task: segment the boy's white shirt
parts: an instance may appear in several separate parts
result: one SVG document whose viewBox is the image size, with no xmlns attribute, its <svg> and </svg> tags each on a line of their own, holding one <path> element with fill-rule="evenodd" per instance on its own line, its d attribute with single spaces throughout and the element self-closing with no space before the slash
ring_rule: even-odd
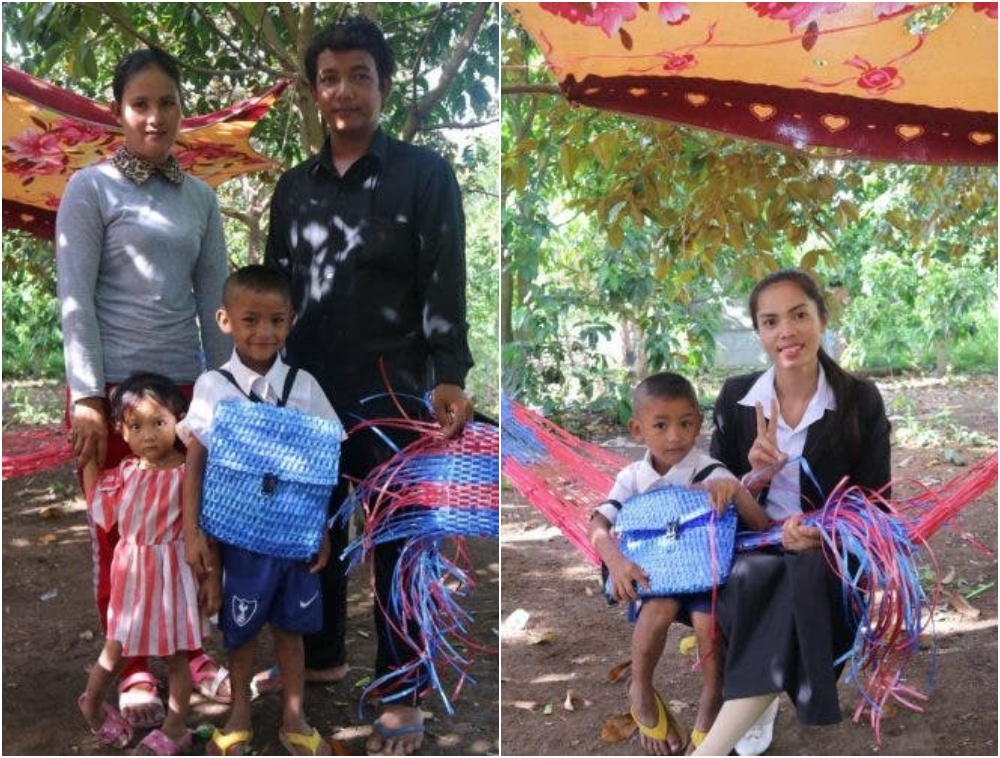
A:
<svg viewBox="0 0 1000 758">
<path fill-rule="evenodd" d="M 651 463 L 651 454 L 648 449 L 643 458 L 630 464 L 619 472 L 607 500 L 621 503 L 636 495 L 658 486 L 690 486 L 695 476 L 711 464 L 720 464 L 703 481 L 725 478 L 735 479 L 736 477 L 718 461 L 694 446 L 687 454 L 664 474 L 660 475 Z M 613 525 L 620 509 L 609 502 L 604 502 L 594 511 L 601 514 Z"/>
<path fill-rule="evenodd" d="M 219 368 L 229 371 L 239 385 L 239 389 L 217 371 L 208 371 L 198 378 L 193 389 L 193 395 L 187 415 L 177 425 L 177 434 L 186 444 L 192 435 L 206 448 L 210 447 L 216 407 L 223 400 L 235 399 L 247 401 L 247 397 L 252 391 L 267 402 L 277 403 L 281 396 L 289 368 L 278 355 L 266 374 L 262 375 L 247 367 L 234 350 L 229 360 Z M 285 405 L 305 413 L 342 424 L 338 416 L 315 378 L 305 370 L 299 369 Z"/>
</svg>

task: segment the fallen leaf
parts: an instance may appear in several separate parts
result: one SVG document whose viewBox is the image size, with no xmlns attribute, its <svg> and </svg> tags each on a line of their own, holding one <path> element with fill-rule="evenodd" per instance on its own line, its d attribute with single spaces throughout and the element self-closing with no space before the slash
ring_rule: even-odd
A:
<svg viewBox="0 0 1000 758">
<path fill-rule="evenodd" d="M 689 655 L 698 649 L 697 639 L 696 635 L 687 635 L 680 640 L 678 648 L 681 655 Z"/>
<path fill-rule="evenodd" d="M 606 675 L 606 681 L 610 683 L 617 683 L 621 678 L 629 673 L 631 668 L 631 660 L 627 660 L 612 667 Z"/>
<path fill-rule="evenodd" d="M 629 713 L 614 715 L 604 722 L 601 729 L 601 740 L 608 743 L 616 743 L 623 742 L 631 738 L 637 727 L 637 726 Z"/>
<path fill-rule="evenodd" d="M 944 585 L 950 584 L 955 578 L 956 573 L 954 566 L 949 566 L 944 576 L 941 578 L 940 583 Z"/>
<path fill-rule="evenodd" d="M 553 706 L 552 702 L 547 702 L 543 709 L 543 715 L 551 715 L 553 712 Z"/>
<path fill-rule="evenodd" d="M 565 710 L 570 711 L 576 710 L 577 704 L 583 704 L 583 700 L 575 689 L 568 687 L 563 705 Z"/>
<path fill-rule="evenodd" d="M 964 617 L 974 619 L 980 616 L 981 611 L 970 603 L 958 593 L 947 591 L 945 595 L 948 602 L 958 613 Z"/>
<path fill-rule="evenodd" d="M 64 513 L 64 512 L 61 506 L 53 505 L 41 509 L 39 512 L 39 516 L 44 519 L 53 519 L 61 517 Z"/>
<path fill-rule="evenodd" d="M 555 633 L 551 631 L 546 631 L 544 632 L 529 634 L 528 643 L 530 645 L 536 645 L 549 644 L 555 641 L 556 637 Z"/>
<path fill-rule="evenodd" d="M 54 543 L 58 541 L 57 535 L 53 533 L 46 533 L 39 538 L 39 543 L 45 545 Z"/>
</svg>

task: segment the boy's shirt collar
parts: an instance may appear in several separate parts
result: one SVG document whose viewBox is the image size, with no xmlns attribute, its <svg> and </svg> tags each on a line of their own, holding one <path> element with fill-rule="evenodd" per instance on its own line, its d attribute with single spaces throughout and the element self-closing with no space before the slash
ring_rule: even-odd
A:
<svg viewBox="0 0 1000 758">
<path fill-rule="evenodd" d="M 693 447 L 687 454 L 664 474 L 660 475 L 652 465 L 651 452 L 647 449 L 642 460 L 642 464 L 636 473 L 637 492 L 644 492 L 654 485 L 659 484 L 663 485 L 668 484 L 683 486 L 688 486 L 701 467 L 703 454 L 697 447 Z"/>
<path fill-rule="evenodd" d="M 231 358 L 225 366 L 233 376 L 241 390 L 248 396 L 253 392 L 268 402 L 278 402 L 289 367 L 282 360 L 280 355 L 276 355 L 274 362 L 268 371 L 262 375 L 244 365 L 234 348 Z M 272 397 L 267 397 L 269 389 Z"/>
</svg>

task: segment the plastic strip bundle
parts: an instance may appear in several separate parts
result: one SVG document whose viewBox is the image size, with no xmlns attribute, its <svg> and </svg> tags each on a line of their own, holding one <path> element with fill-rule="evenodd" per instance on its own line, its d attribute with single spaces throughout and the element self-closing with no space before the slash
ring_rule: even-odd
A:
<svg viewBox="0 0 1000 758">
<path fill-rule="evenodd" d="M 985 458 L 935 491 L 925 488 L 920 496 L 903 500 L 888 500 L 879 493 L 843 484 L 828 497 L 824 507 L 803 517 L 803 522 L 821 529 L 826 557 L 843 584 L 845 609 L 860 621 L 853 648 L 840 660 L 848 664 L 846 680 L 855 682 L 862 697 L 853 715 L 857 722 L 867 711 L 878 742 L 882 717 L 890 699 L 916 711 L 923 711 L 918 701 L 927 699 L 922 692 L 906 684 L 905 669 L 919 651 L 919 636 L 931 622 L 938 599 L 938 586 L 928 598 L 920 582 L 921 557 L 936 571 L 933 554 L 925 541 L 997 481 L 997 454 Z M 781 544 L 781 526 L 762 533 L 738 533 L 736 544 L 738 552 Z"/>
<path fill-rule="evenodd" d="M 499 433 L 494 425 L 472 422 L 456 439 L 444 440 L 438 425 L 404 419 L 366 422 L 365 426 L 408 428 L 423 434 L 363 480 L 335 517 L 346 521 L 360 504 L 365 508 L 365 528 L 343 553 L 352 568 L 379 544 L 403 542 L 393 577 L 390 607 L 381 609 L 412 652 L 410 663 L 371 683 L 362 693 L 362 704 L 370 695 L 380 695 L 389 702 L 433 689 L 439 693 L 449 714 L 454 712 L 451 701 L 469 678 L 470 652 L 483 649 L 471 639 L 472 618 L 458 603 L 474 586 L 461 537 L 497 538 L 499 533 Z M 440 670 L 451 670 L 458 680 L 449 697 Z M 445 556 L 445 544 L 453 545 L 453 556 Z"/>
<path fill-rule="evenodd" d="M 587 538 L 587 527 L 591 513 L 605 499 L 613 484 L 618 471 L 628 464 L 628 459 L 575 437 L 540 415 L 504 396 L 502 402 L 503 473 L 530 503 L 561 531 L 587 560 L 596 567 L 601 561 Z"/>
<path fill-rule="evenodd" d="M 60 466 L 73 460 L 74 456 L 72 448 L 68 441 L 66 429 L 61 427 L 40 427 L 3 434 L 2 479 L 9 479 L 33 475 Z"/>
</svg>

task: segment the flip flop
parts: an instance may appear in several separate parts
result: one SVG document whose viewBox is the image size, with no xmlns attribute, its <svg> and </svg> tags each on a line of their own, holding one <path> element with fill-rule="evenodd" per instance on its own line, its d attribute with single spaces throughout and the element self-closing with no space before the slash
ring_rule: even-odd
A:
<svg viewBox="0 0 1000 758">
<path fill-rule="evenodd" d="M 238 730 L 224 734 L 220 729 L 215 728 L 206 747 L 206 755 L 217 755 L 221 756 L 236 755 L 245 755 L 253 736 L 252 730 Z M 241 752 L 236 754 L 228 752 L 238 745 L 242 746 Z M 208 752 L 213 747 L 219 752 Z"/>
<path fill-rule="evenodd" d="M 657 707 L 657 722 L 655 726 L 651 727 L 642 724 L 634 706 L 630 707 L 630 712 L 641 734 L 650 739 L 666 744 L 669 750 L 668 739 L 671 733 L 677 734 L 682 749 L 687 742 L 687 737 L 676 718 L 663 701 L 658 692 L 653 692 Z"/>
<path fill-rule="evenodd" d="M 373 722 L 373 729 L 379 736 L 382 739 L 383 747 L 388 740 L 412 734 L 422 733 L 425 731 L 423 723 L 404 726 L 393 728 L 386 727 L 379 718 Z M 370 752 L 366 750 L 366 755 L 383 755 L 383 752 Z"/>
<path fill-rule="evenodd" d="M 317 752 L 321 744 L 323 744 L 323 739 L 317 729 L 313 728 L 310 734 L 305 734 L 297 732 L 287 732 L 279 730 L 278 737 L 282 745 L 290 755 L 300 755 L 299 749 L 306 749 L 306 755 L 321 755 Z"/>
<path fill-rule="evenodd" d="M 203 653 L 188 661 L 191 672 L 192 682 L 202 696 L 221 704 L 227 705 L 232 703 L 232 695 L 220 695 L 219 691 L 222 685 L 230 676 L 229 671 L 224 667 L 219 665 L 207 654 Z M 208 673 L 208 668 L 215 668 L 214 673 Z"/>
<path fill-rule="evenodd" d="M 148 733 L 134 753 L 136 755 L 175 756 L 180 755 L 191 748 L 192 742 L 191 732 L 186 731 L 183 738 L 175 741 L 161 730 L 157 729 Z"/>
<path fill-rule="evenodd" d="M 156 677 L 147 671 L 139 671 L 122 680 L 118 686 L 119 695 L 118 700 L 118 708 L 122 716 L 134 729 L 154 728 L 160 726 L 166 718 L 166 713 L 164 703 L 157 690 L 158 684 Z M 144 718 L 132 717 L 129 712 L 133 709 L 147 706 L 156 706 L 151 716 Z M 140 687 L 136 685 L 149 685 L 152 689 Z"/>
<path fill-rule="evenodd" d="M 97 729 L 91 729 L 92 733 L 103 746 L 121 749 L 125 747 L 131 742 L 134 733 L 131 724 L 112 706 L 106 702 L 101 704 L 104 717 L 102 725 Z M 85 692 L 78 697 L 78 706 L 83 712 L 83 702 L 87 696 Z"/>
</svg>

